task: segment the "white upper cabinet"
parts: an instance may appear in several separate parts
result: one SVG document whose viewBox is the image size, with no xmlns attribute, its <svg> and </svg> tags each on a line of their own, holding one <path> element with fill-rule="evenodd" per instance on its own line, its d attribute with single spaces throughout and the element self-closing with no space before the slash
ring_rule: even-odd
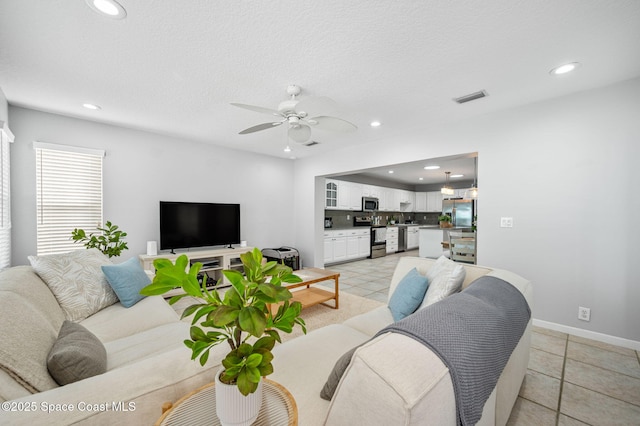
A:
<svg viewBox="0 0 640 426">
<path fill-rule="evenodd" d="M 426 193 L 427 197 L 427 207 L 426 212 L 442 212 L 442 203 L 443 197 L 440 191 L 435 191 Z"/>
<path fill-rule="evenodd" d="M 415 202 L 413 211 L 416 212 L 426 212 L 430 210 L 427 210 L 427 193 L 425 192 L 416 192 L 415 195 Z"/>
<path fill-rule="evenodd" d="M 338 182 L 336 181 L 325 179 L 325 209 L 338 209 Z"/>
</svg>

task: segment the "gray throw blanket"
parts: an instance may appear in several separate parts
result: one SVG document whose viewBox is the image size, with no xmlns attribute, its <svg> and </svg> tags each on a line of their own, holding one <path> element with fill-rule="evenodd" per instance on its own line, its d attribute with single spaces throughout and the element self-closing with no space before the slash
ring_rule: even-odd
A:
<svg viewBox="0 0 640 426">
<path fill-rule="evenodd" d="M 422 343 L 436 353 L 449 369 L 455 394 L 458 419 L 458 425 L 474 425 L 481 419 L 483 407 L 496 384 L 503 369 L 520 339 L 529 321 L 531 314 L 530 309 L 523 295 L 512 285 L 498 278 L 484 276 L 479 278 L 462 292 L 458 293 L 418 311 L 378 332 L 376 336 L 389 332 L 404 334 Z"/>
</svg>

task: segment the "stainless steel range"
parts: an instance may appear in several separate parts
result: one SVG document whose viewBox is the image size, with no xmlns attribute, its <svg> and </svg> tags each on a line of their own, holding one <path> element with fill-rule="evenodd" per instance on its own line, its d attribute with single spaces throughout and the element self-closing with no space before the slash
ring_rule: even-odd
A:
<svg viewBox="0 0 640 426">
<path fill-rule="evenodd" d="M 375 216 L 354 216 L 354 226 L 367 226 L 371 227 L 371 236 L 370 241 L 371 243 L 370 258 L 376 258 L 386 256 L 386 226 L 378 225 L 373 225 L 377 222 Z"/>
</svg>

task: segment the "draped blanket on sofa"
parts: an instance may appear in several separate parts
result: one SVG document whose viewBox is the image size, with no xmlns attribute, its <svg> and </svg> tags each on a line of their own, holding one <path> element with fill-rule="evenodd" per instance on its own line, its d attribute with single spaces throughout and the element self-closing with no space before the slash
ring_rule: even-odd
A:
<svg viewBox="0 0 640 426">
<path fill-rule="evenodd" d="M 512 352 L 518 343 L 530 319 L 531 311 L 523 295 L 512 285 L 496 277 L 484 276 L 477 279 L 462 292 L 448 297 L 440 302 L 431 305 L 381 330 L 377 335 L 392 332 L 406 335 L 424 344 L 437 354 L 450 371 L 455 395 L 459 425 L 475 425 L 481 417 L 483 407 L 495 386 Z"/>
</svg>

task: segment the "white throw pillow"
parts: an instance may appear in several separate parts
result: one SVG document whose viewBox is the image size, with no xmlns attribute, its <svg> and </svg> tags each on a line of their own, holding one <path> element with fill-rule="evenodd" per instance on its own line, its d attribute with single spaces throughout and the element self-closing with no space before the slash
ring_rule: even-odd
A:
<svg viewBox="0 0 640 426">
<path fill-rule="evenodd" d="M 460 291 L 463 282 L 466 275 L 466 271 L 463 266 L 443 256 L 442 255 L 426 273 L 429 285 L 426 295 L 419 309 L 423 308 L 439 301 L 454 293 Z"/>
<path fill-rule="evenodd" d="M 104 265 L 112 265 L 111 261 L 98 249 L 83 249 L 66 253 L 41 256 L 29 256 L 28 258 L 33 268 L 46 284 L 54 295 L 65 314 L 66 319 L 76 322 L 82 320 L 106 307 L 116 303 L 118 299 L 108 282 L 101 268 Z"/>
</svg>

